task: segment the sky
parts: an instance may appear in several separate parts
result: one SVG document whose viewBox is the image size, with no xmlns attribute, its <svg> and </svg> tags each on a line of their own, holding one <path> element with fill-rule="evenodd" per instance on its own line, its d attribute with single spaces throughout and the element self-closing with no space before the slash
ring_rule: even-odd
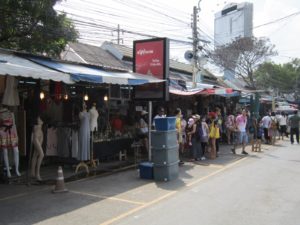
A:
<svg viewBox="0 0 300 225">
<path fill-rule="evenodd" d="M 80 33 L 80 37 L 79 41 L 82 42 L 100 46 L 103 41 L 112 41 L 116 43 L 118 38 L 117 28 L 118 24 L 123 31 L 119 33 L 120 37 L 119 42 L 127 46 L 132 46 L 133 40 L 148 39 L 149 35 L 161 37 L 168 37 L 171 39 L 170 50 L 171 58 L 184 62 L 184 52 L 188 50 L 192 50 L 191 39 L 192 34 L 191 23 L 191 16 L 194 6 L 198 6 L 198 0 L 186 0 L 182 1 L 178 0 L 101 0 L 64 0 L 55 7 L 59 11 L 65 11 L 75 22 L 76 26 Z M 268 37 L 273 45 L 275 45 L 278 55 L 270 59 L 277 63 L 285 63 L 289 61 L 293 58 L 300 57 L 300 46 L 298 41 L 300 34 L 300 14 L 272 24 L 263 26 L 254 29 L 253 34 L 257 37 Z M 254 4 L 253 26 L 255 27 L 300 11 L 300 0 L 248 0 Z M 200 0 L 200 6 L 198 26 L 200 32 L 201 38 L 211 41 L 206 47 L 212 50 L 213 44 L 214 14 L 222 9 L 222 8 L 231 1 L 211 0 Z M 237 3 L 245 1 L 236 0 Z"/>
</svg>

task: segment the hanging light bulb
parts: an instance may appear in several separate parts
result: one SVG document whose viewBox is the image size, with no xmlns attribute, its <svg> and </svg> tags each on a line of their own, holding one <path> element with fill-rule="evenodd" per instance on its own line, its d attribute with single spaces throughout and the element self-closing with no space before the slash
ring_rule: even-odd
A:
<svg viewBox="0 0 300 225">
<path fill-rule="evenodd" d="M 108 96 L 106 94 L 104 97 L 104 101 L 108 101 Z"/>
<path fill-rule="evenodd" d="M 40 98 L 42 101 L 45 97 L 45 95 L 43 91 L 41 91 L 40 94 Z"/>
<path fill-rule="evenodd" d="M 86 93 L 84 96 L 84 100 L 87 101 L 89 100 L 89 97 Z"/>
<path fill-rule="evenodd" d="M 65 100 L 68 100 L 68 94 L 65 94 L 64 97 Z"/>
</svg>

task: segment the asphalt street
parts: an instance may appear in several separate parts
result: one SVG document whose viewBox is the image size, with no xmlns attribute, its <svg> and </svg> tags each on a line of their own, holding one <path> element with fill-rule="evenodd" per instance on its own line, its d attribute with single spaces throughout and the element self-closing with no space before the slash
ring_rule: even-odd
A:
<svg viewBox="0 0 300 225">
<path fill-rule="evenodd" d="M 133 225 L 137 224 L 156 225 L 176 224 L 235 225 L 253 224 L 266 225 L 300 225 L 300 145 L 292 145 L 287 141 L 279 142 L 276 146 L 263 146 L 264 153 L 251 153 L 247 156 L 231 154 L 229 146 L 223 146 L 219 158 L 215 160 L 209 160 L 193 163 L 186 163 L 180 169 L 179 179 L 169 182 L 156 182 L 139 179 L 137 171 L 133 170 L 118 173 L 104 177 L 93 177 L 74 182 L 66 183 L 69 193 L 51 194 L 52 186 L 27 186 L 0 185 L 0 225 L 24 225 L 35 224 L 48 225 L 52 224 L 59 225 L 97 225 L 120 224 Z"/>
<path fill-rule="evenodd" d="M 210 225 L 251 225 L 255 224 L 264 225 L 296 225 L 300 223 L 300 145 L 292 145 L 288 142 L 284 142 L 279 146 L 275 147 L 271 150 L 267 150 L 264 154 L 251 155 L 241 163 L 210 178 L 194 186 L 189 190 L 180 192 L 166 200 L 116 222 L 115 224 L 133 225 L 144 224 L 152 225 L 181 224 L 197 225 L 201 224 Z"/>
</svg>

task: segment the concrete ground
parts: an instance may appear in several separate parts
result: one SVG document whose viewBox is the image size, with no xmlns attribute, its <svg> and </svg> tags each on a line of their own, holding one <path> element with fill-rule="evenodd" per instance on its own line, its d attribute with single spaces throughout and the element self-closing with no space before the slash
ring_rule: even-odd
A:
<svg viewBox="0 0 300 225">
<path fill-rule="evenodd" d="M 111 224 L 139 211 L 147 208 L 184 190 L 187 190 L 198 183 L 233 167 L 249 157 L 256 157 L 256 155 L 266 153 L 251 153 L 250 156 L 238 155 L 233 155 L 230 151 L 230 146 L 221 146 L 219 157 L 215 160 L 209 160 L 198 162 L 186 162 L 180 169 L 178 179 L 170 182 L 155 182 L 152 180 L 140 180 L 138 171 L 134 169 L 117 173 L 107 176 L 97 176 L 66 183 L 69 192 L 56 194 L 51 194 L 52 186 L 46 186 L 4 185 L 0 185 L 0 225 L 37 224 L 60 224 L 69 225 L 84 224 L 88 225 L 101 224 Z M 273 146 L 263 146 L 264 150 L 273 148 Z"/>
</svg>

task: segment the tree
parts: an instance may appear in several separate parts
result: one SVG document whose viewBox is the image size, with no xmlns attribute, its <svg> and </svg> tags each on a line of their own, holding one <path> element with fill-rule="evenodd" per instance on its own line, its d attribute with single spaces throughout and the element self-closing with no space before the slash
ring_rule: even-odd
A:
<svg viewBox="0 0 300 225">
<path fill-rule="evenodd" d="M 221 67 L 225 70 L 228 70 L 234 72 L 237 78 L 241 78 L 247 85 L 250 89 L 256 89 L 256 83 L 254 77 L 254 72 L 260 64 L 267 60 L 271 56 L 278 54 L 274 50 L 275 46 L 270 43 L 268 39 L 265 38 L 247 37 L 244 38 L 237 38 L 232 42 L 228 44 L 218 47 L 214 51 L 209 53 L 210 58 L 213 60 L 213 63 Z"/>
<path fill-rule="evenodd" d="M 300 88 L 300 59 L 293 59 L 292 61 L 284 64 L 264 63 L 260 65 L 255 73 L 255 78 L 257 82 L 258 87 L 266 89 L 276 90 L 280 94 L 289 94 L 293 93 L 298 100 L 300 93 L 299 94 Z"/>
<path fill-rule="evenodd" d="M 76 41 L 78 35 L 70 19 L 67 18 L 65 14 L 58 14 L 53 7 L 56 4 L 57 0 L 1 0 L 0 9 L 0 47 L 18 50 L 24 50 L 33 53 L 47 54 L 50 56 L 58 56 L 62 50 L 64 50 L 66 44 L 70 41 Z"/>
</svg>

